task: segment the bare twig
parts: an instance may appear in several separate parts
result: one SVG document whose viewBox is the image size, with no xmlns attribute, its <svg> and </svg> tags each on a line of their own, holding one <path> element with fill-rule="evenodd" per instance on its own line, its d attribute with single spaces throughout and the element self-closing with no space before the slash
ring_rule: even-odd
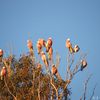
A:
<svg viewBox="0 0 100 100">
<path fill-rule="evenodd" d="M 52 82 L 52 80 L 51 78 L 50 83 L 55 90 L 56 92 L 56 96 L 57 100 L 58 100 L 58 90 Z"/>
<path fill-rule="evenodd" d="M 86 79 L 84 86 L 85 84 L 84 88 L 84 92 L 80 99 L 81 100 L 86 100 L 87 87 L 89 81 L 92 75 L 92 73 L 87 79 L 87 81 Z"/>
<path fill-rule="evenodd" d="M 92 99 L 94 95 L 97 84 L 96 84 L 93 89 L 92 96 L 91 94 L 90 100 L 92 100 Z"/>
<path fill-rule="evenodd" d="M 63 90 L 60 94 L 60 100 L 63 96 L 63 93 L 68 86 L 70 84 L 71 80 L 67 80 L 64 86 Z"/>
<path fill-rule="evenodd" d="M 79 71 L 80 71 L 79 66 L 80 66 L 81 62 L 80 64 L 80 60 L 76 65 L 75 68 L 74 67 L 72 74 L 73 72 L 73 76 L 74 75 Z M 79 70 L 78 70 L 78 69 L 79 69 Z"/>
<path fill-rule="evenodd" d="M 17 100 L 17 99 L 14 95 L 10 90 L 7 84 L 5 77 L 4 78 L 5 85 L 8 91 L 13 97 L 15 100 Z"/>
<path fill-rule="evenodd" d="M 70 76 L 71 72 L 70 67 L 71 69 L 70 64 L 70 53 L 68 51 L 67 60 L 67 70 L 66 81 Z"/>
<path fill-rule="evenodd" d="M 86 100 L 86 96 L 87 86 L 90 79 L 92 75 L 92 73 L 88 78 L 85 83 L 85 87 L 84 96 L 84 100 Z"/>
<path fill-rule="evenodd" d="M 81 61 L 83 58 L 84 60 L 87 55 L 87 52 L 86 54 L 82 54 L 81 52 L 80 57 L 76 65 L 73 70 L 73 75 L 77 74 L 80 70 L 79 68 L 81 64 Z"/>
</svg>

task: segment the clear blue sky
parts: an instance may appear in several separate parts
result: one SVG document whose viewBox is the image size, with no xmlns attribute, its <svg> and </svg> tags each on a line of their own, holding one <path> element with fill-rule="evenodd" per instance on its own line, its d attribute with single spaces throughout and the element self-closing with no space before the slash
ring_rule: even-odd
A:
<svg viewBox="0 0 100 100">
<path fill-rule="evenodd" d="M 61 63 L 59 68 L 61 76 L 64 78 L 65 77 L 66 63 L 66 58 L 67 50 L 65 46 L 65 42 L 66 38 L 70 37 L 70 38 L 74 44 L 78 43 L 80 47 L 83 52 L 88 52 L 87 61 L 88 59 L 88 68 L 81 73 L 77 74 L 73 81 L 71 86 L 73 91 L 72 96 L 72 100 L 78 100 L 81 95 L 82 95 L 83 87 L 84 87 L 83 83 L 89 74 L 93 73 L 93 75 L 89 83 L 88 94 L 87 98 L 88 97 L 89 97 L 93 88 L 96 82 L 97 83 L 98 83 L 95 93 L 95 97 L 99 97 L 100 99 L 100 77 L 99 79 L 100 71 L 100 53 L 99 55 L 100 49 L 100 0 L 0 0 L 0 48 L 4 49 L 7 55 L 9 52 L 9 44 L 13 49 L 13 53 L 18 56 L 23 52 L 24 53 L 28 51 L 28 50 L 26 46 L 26 40 L 29 38 L 33 39 L 32 40 L 34 45 L 35 51 L 36 53 L 36 42 L 38 38 L 42 37 L 46 39 L 50 36 L 52 37 L 54 42 L 53 47 L 55 48 L 54 51 L 55 54 L 57 50 L 58 51 L 61 57 Z"/>
</svg>

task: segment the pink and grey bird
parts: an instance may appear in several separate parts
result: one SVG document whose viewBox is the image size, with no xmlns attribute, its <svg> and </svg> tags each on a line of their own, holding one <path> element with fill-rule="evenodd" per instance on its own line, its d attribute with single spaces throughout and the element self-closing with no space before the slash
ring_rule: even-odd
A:
<svg viewBox="0 0 100 100">
<path fill-rule="evenodd" d="M 6 67 L 3 67 L 1 70 L 0 77 L 1 75 L 1 80 L 6 76 L 7 70 L 6 72 Z"/>
<path fill-rule="evenodd" d="M 53 63 L 51 71 L 54 76 L 58 71 L 54 64 Z"/>
<path fill-rule="evenodd" d="M 0 62 L 2 62 L 3 54 L 3 50 L 1 48 L 0 50 Z"/>
<path fill-rule="evenodd" d="M 27 40 L 27 46 L 29 50 L 31 56 L 34 56 L 33 48 L 33 44 L 31 40 Z"/>
<path fill-rule="evenodd" d="M 74 51 L 71 43 L 69 37 L 66 41 L 66 47 L 69 49 L 70 53 L 73 53 Z"/>
<path fill-rule="evenodd" d="M 47 41 L 46 48 L 46 52 L 48 52 L 53 43 L 52 38 L 50 36 Z"/>
<path fill-rule="evenodd" d="M 43 39 L 41 37 L 38 41 L 39 44 L 43 47 L 47 46 L 46 45 L 46 41 Z"/>
<path fill-rule="evenodd" d="M 48 61 L 44 52 L 42 50 L 41 54 L 41 58 L 44 63 L 47 68 L 49 64 L 48 65 Z"/>
<path fill-rule="evenodd" d="M 29 49 L 33 49 L 33 45 L 31 40 L 27 40 L 27 46 Z"/>
<path fill-rule="evenodd" d="M 40 54 L 42 50 L 42 46 L 40 42 L 38 40 L 36 46 L 37 46 L 37 50 L 38 54 Z"/>
<path fill-rule="evenodd" d="M 0 49 L 0 57 L 3 57 L 3 51 L 4 50 Z"/>
<path fill-rule="evenodd" d="M 78 45 L 75 45 L 74 47 L 74 51 L 75 53 L 79 51 L 80 49 Z"/>
<path fill-rule="evenodd" d="M 85 68 L 87 67 L 87 61 L 85 60 L 81 60 L 81 71 Z"/>
<path fill-rule="evenodd" d="M 56 66 L 53 64 L 52 67 L 51 71 L 53 75 L 54 75 L 59 79 L 57 80 L 61 80 L 61 77 Z"/>
</svg>

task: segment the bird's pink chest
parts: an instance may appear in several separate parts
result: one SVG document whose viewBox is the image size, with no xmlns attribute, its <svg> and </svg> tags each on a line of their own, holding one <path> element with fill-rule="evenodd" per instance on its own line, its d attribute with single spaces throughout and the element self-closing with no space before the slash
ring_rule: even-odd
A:
<svg viewBox="0 0 100 100">
<path fill-rule="evenodd" d="M 70 42 L 66 42 L 66 45 L 68 49 L 71 45 L 71 43 Z"/>
<path fill-rule="evenodd" d="M 2 75 L 6 75 L 6 69 L 3 69 L 2 71 Z"/>
</svg>

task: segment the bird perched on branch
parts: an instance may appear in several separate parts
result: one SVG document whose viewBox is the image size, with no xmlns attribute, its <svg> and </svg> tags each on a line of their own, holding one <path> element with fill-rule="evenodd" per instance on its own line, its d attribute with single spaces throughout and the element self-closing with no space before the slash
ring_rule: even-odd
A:
<svg viewBox="0 0 100 100">
<path fill-rule="evenodd" d="M 33 49 L 33 45 L 31 40 L 27 40 L 27 46 L 29 49 Z"/>
<path fill-rule="evenodd" d="M 47 68 L 49 66 L 48 61 L 44 52 L 42 50 L 41 54 L 41 58 Z"/>
<path fill-rule="evenodd" d="M 54 75 L 59 79 L 57 80 L 61 80 L 61 77 L 58 71 L 58 70 L 54 64 L 53 63 L 51 71 L 53 75 Z"/>
<path fill-rule="evenodd" d="M 38 41 L 38 42 L 42 47 L 46 47 L 46 41 L 44 39 L 40 38 Z"/>
<path fill-rule="evenodd" d="M 37 41 L 37 45 L 35 46 L 37 46 L 37 50 L 38 54 L 40 54 L 42 50 L 42 46 L 39 41 Z"/>
<path fill-rule="evenodd" d="M 3 68 L 2 68 L 0 73 L 1 79 L 2 81 L 3 79 L 6 75 L 7 71 L 6 72 L 6 67 L 4 65 Z"/>
<path fill-rule="evenodd" d="M 48 52 L 51 47 L 53 43 L 52 38 L 50 36 L 47 41 L 46 48 L 46 52 Z"/>
<path fill-rule="evenodd" d="M 58 71 L 54 64 L 53 63 L 51 71 L 54 76 Z"/>
<path fill-rule="evenodd" d="M 75 45 L 74 47 L 74 51 L 75 53 L 79 51 L 80 49 L 78 45 Z"/>
<path fill-rule="evenodd" d="M 52 60 L 53 50 L 51 46 L 48 52 L 48 59 L 51 60 Z"/>
<path fill-rule="evenodd" d="M 4 50 L 0 49 L 0 63 L 2 61 L 3 55 L 3 51 Z"/>
<path fill-rule="evenodd" d="M 14 72 L 12 68 L 11 69 L 11 65 L 12 59 L 13 59 L 11 55 L 7 58 L 5 58 L 4 57 L 3 62 L 6 67 L 5 66 L 7 73 L 7 75 L 10 79 L 12 77 Z"/>
<path fill-rule="evenodd" d="M 81 71 L 85 68 L 87 67 L 87 61 L 85 60 L 81 60 Z"/>
<path fill-rule="evenodd" d="M 33 44 L 31 40 L 27 40 L 27 46 L 31 55 L 33 56 L 34 55 L 33 50 Z"/>
<path fill-rule="evenodd" d="M 66 41 L 66 46 L 69 50 L 71 54 L 72 52 L 73 54 L 74 50 L 71 43 L 69 37 Z"/>
</svg>

